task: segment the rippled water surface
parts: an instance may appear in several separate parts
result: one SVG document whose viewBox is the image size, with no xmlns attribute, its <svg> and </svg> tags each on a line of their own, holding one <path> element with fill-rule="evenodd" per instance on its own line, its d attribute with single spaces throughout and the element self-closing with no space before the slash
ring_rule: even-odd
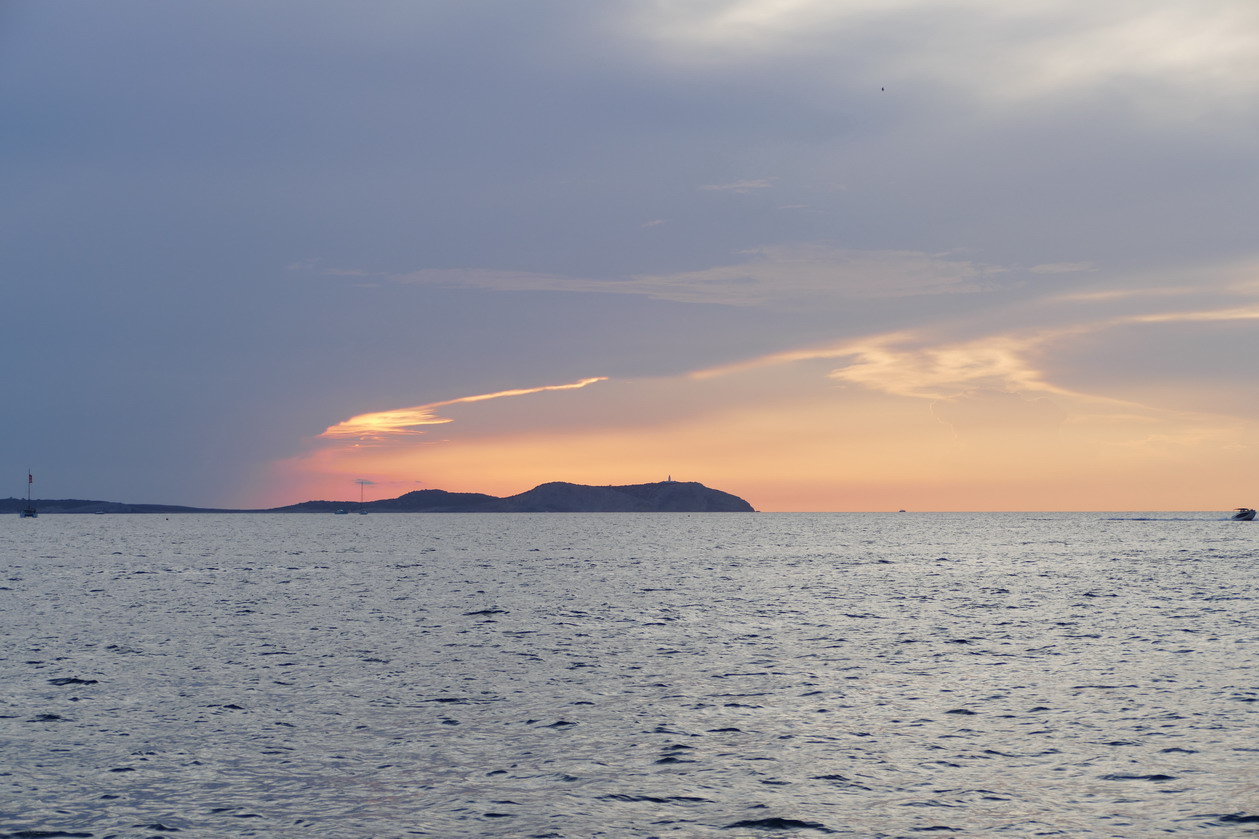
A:
<svg viewBox="0 0 1259 839">
<path fill-rule="evenodd" d="M 54 516 L 0 519 L 0 836 L 128 837 L 790 837 L 1259 835 L 1259 524 L 1218 521 L 1203 514 L 911 514 Z"/>
</svg>

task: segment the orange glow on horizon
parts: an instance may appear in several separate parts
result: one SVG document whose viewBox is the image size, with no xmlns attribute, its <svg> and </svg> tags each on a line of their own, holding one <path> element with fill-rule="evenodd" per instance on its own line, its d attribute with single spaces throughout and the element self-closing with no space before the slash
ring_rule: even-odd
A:
<svg viewBox="0 0 1259 839">
<path fill-rule="evenodd" d="M 1138 412 L 1096 412 L 1090 404 L 1029 399 L 1005 392 L 977 393 L 936 401 L 858 389 L 763 406 L 727 406 L 696 417 L 681 417 L 653 424 L 559 432 L 543 430 L 488 433 L 404 447 L 326 446 L 281 465 L 289 492 L 277 504 L 312 498 L 344 500 L 360 475 L 372 479 L 381 498 L 428 488 L 509 496 L 553 480 L 599 485 L 653 482 L 669 475 L 740 495 L 761 511 L 928 510 L 1019 510 L 1230 509 L 1246 499 L 1257 453 L 1242 441 L 1252 428 L 1218 417 L 1179 418 Z"/>
<path fill-rule="evenodd" d="M 1251 501 L 1251 478 L 1259 464 L 1259 419 L 1182 407 L 1195 392 L 1125 379 L 1107 393 L 1068 388 L 1050 376 L 1055 350 L 1113 328 L 1253 319 L 1254 311 L 1236 308 L 1202 312 L 1128 314 L 1106 320 L 947 340 L 940 333 L 899 331 L 817 348 L 784 352 L 671 378 L 622 380 L 614 387 L 583 390 L 603 377 L 562 385 L 501 391 L 354 417 L 324 431 L 305 454 L 274 465 L 267 506 L 314 498 L 343 499 L 356 479 L 371 479 L 381 497 L 423 487 L 511 496 L 551 480 L 597 485 L 653 482 L 670 475 L 739 495 L 762 511 L 929 510 L 1226 510 Z M 561 391 L 510 411 L 479 407 L 467 423 L 438 416 L 439 407 Z M 440 424 L 446 429 L 441 440 L 425 435 L 422 426 Z"/>
</svg>

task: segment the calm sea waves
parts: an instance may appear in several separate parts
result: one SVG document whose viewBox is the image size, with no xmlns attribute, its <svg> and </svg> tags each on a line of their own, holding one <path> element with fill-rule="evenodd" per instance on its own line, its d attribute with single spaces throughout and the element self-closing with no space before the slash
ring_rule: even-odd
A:
<svg viewBox="0 0 1259 839">
<path fill-rule="evenodd" d="M 906 514 L 322 515 L 49 516 L 0 518 L 0 837 L 668 837 L 1165 836 L 1259 836 L 1259 526 L 1192 514 Z"/>
</svg>

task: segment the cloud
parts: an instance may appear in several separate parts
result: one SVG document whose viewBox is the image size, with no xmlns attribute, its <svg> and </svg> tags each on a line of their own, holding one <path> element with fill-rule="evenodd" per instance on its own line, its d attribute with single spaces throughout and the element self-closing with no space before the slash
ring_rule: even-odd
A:
<svg viewBox="0 0 1259 839">
<path fill-rule="evenodd" d="M 830 373 L 833 379 L 897 395 L 936 400 L 951 400 L 977 392 L 1055 395 L 1096 404 L 1115 405 L 1132 403 L 1109 394 L 1087 394 L 1055 382 L 1047 371 L 1053 358 L 1060 356 L 1089 336 L 1103 336 L 1136 326 L 1165 327 L 1259 320 L 1259 304 L 1218 309 L 1126 314 L 1108 318 L 1055 325 L 1037 325 L 1006 332 L 998 332 L 963 341 L 943 341 L 927 332 L 905 332 L 853 341 L 830 350 L 831 357 L 848 357 L 852 361 Z"/>
<path fill-rule="evenodd" d="M 1117 319 L 1115 323 L 1161 323 L 1229 321 L 1259 320 L 1259 304 L 1211 311 L 1148 314 L 1138 315 L 1123 319 Z"/>
<path fill-rule="evenodd" d="M 444 424 L 453 421 L 436 415 L 436 408 L 458 404 L 471 403 L 513 396 L 519 396 L 551 391 L 579 389 L 598 382 L 607 381 L 606 377 L 593 377 L 580 380 L 574 383 L 508 390 L 463 397 L 416 406 L 357 415 L 328 428 L 317 437 L 332 440 L 353 440 L 359 443 L 378 443 L 391 438 L 398 438 L 424 434 L 420 426 Z"/>
<path fill-rule="evenodd" d="M 848 349 L 853 361 L 831 373 L 831 377 L 838 381 L 860 385 L 891 394 L 936 400 L 949 398 L 978 389 L 994 392 L 1051 391 L 1058 390 L 1045 382 L 1037 369 L 1028 362 L 1027 357 L 1040 336 L 997 335 L 961 343 L 921 347 L 907 346 L 895 339 L 877 339 L 856 343 Z"/>
<path fill-rule="evenodd" d="M 644 33 L 661 45 L 679 50 L 689 50 L 693 58 L 733 57 L 738 49 L 745 55 L 789 49 L 794 38 L 822 28 L 833 30 L 876 13 L 892 13 L 918 4 L 912 0 L 848 0 L 844 3 L 825 0 L 701 0 L 684 4 L 659 4 L 639 19 Z"/>
<path fill-rule="evenodd" d="M 424 269 L 391 276 L 392 281 L 403 284 L 428 285 L 452 288 L 484 289 L 506 291 L 601 291 L 599 281 L 536 272 L 473 268 L 458 269 Z"/>
<path fill-rule="evenodd" d="M 393 277 L 396 282 L 511 291 L 553 291 L 643 295 L 662 300 L 735 306 L 798 306 L 824 300 L 885 298 L 981 291 L 1004 269 L 910 251 L 867 251 L 844 249 L 825 244 L 806 243 L 757 247 L 740 252 L 741 262 L 693 271 L 636 276 L 626 279 L 600 280 L 540 273 L 482 269 L 425 269 Z"/>
<path fill-rule="evenodd" d="M 390 437 L 423 434 L 417 426 L 449 423 L 453 420 L 436 416 L 434 409 L 437 405 L 431 405 L 369 413 L 355 416 L 328 428 L 318 436 L 322 438 L 331 439 L 346 438 L 361 441 L 378 441 Z"/>
<path fill-rule="evenodd" d="M 1015 4 L 986 0 L 956 0 L 944 6 L 932 0 L 715 0 L 682 4 L 660 4 L 638 17 L 639 32 L 679 65 L 759 65 L 765 57 L 830 56 L 829 62 L 840 68 L 860 55 L 858 82 L 876 78 L 894 81 L 899 92 L 942 81 L 978 99 L 1005 104 L 1075 92 L 1127 88 L 1126 102 L 1165 118 L 1181 118 L 1186 104 L 1195 110 L 1220 106 L 1241 110 L 1259 87 L 1259 71 L 1252 58 L 1259 50 L 1259 7 L 1248 0 L 1216 0 L 1194 5 L 1172 0 L 1099 4 L 1086 0 L 1028 0 Z"/>
<path fill-rule="evenodd" d="M 1145 0 L 1140 3 L 1096 4 L 1089 0 L 1028 0 L 1014 5 L 995 0 L 955 0 L 944 8 L 933 0 L 714 0 L 683 4 L 660 4 L 640 18 L 641 33 L 679 58 L 740 62 L 766 54 L 797 53 L 828 49 L 842 55 L 845 44 L 875 38 L 884 49 L 883 63 L 907 74 L 946 73 L 989 92 L 1032 96 L 1124 78 L 1155 78 L 1182 88 L 1210 82 L 1253 88 L 1256 80 L 1251 68 L 1259 10 L 1247 0 L 1214 0 L 1188 6 L 1177 0 Z M 879 63 L 879 55 L 866 55 L 871 62 Z"/>
<path fill-rule="evenodd" d="M 692 302 L 720 302 L 732 305 L 754 305 L 772 302 L 800 302 L 822 298 L 880 298 L 978 291 L 1001 269 L 978 265 L 969 261 L 943 259 L 909 251 L 864 251 L 843 249 L 824 244 L 798 244 L 761 247 L 744 251 L 744 262 L 688 272 L 637 277 L 633 282 L 652 296 Z"/>
<path fill-rule="evenodd" d="M 1045 455 L 1065 445 L 1077 467 L 1104 455 L 1131 474 L 1145 470 L 1134 458 L 1189 460 L 1194 454 L 1223 464 L 1225 448 L 1240 445 L 1259 428 L 1259 402 L 1251 396 L 1253 376 L 1244 360 L 1259 306 L 1251 301 L 1198 308 L 1214 293 L 1243 294 L 1233 275 L 1217 274 L 1217 286 L 1194 297 L 1153 289 L 1149 293 L 1113 299 L 1127 310 L 1105 315 L 1095 299 L 1075 296 L 1033 300 L 984 313 L 983 318 L 947 318 L 930 325 L 856 337 L 826 345 L 789 350 L 691 374 L 696 381 L 724 378 L 743 380 L 760 370 L 779 377 L 789 368 L 826 366 L 825 377 L 841 386 L 846 399 L 885 398 L 927 406 L 930 415 L 951 429 L 958 444 L 1002 452 L 1033 470 L 1056 470 Z M 976 470 L 1006 473 L 998 456 L 977 455 Z"/>
<path fill-rule="evenodd" d="M 1028 269 L 1029 273 L 1040 274 L 1064 274 L 1088 272 L 1092 272 L 1097 270 L 1096 266 L 1090 262 L 1063 262 L 1059 263 L 1053 263 L 1036 265 Z"/>
<path fill-rule="evenodd" d="M 361 268 L 343 268 L 325 265 L 322 259 L 316 258 L 308 258 L 293 262 L 285 267 L 285 271 L 342 278 L 353 278 L 376 277 L 381 275 Z"/>
<path fill-rule="evenodd" d="M 699 189 L 707 191 L 724 191 L 738 193 L 742 194 L 761 189 L 767 189 L 771 187 L 773 179 L 757 179 L 755 180 L 742 180 L 731 183 L 703 185 Z"/>
</svg>

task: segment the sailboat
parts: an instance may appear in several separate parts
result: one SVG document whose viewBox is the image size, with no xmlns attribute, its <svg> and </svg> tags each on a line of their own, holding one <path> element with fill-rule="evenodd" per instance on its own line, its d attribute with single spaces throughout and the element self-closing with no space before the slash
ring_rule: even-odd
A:
<svg viewBox="0 0 1259 839">
<path fill-rule="evenodd" d="M 360 503 L 358 511 L 358 515 L 368 515 L 368 510 L 364 506 L 364 500 L 363 495 L 365 482 L 361 480 L 359 481 L 360 489 Z"/>
<path fill-rule="evenodd" d="M 31 486 L 33 483 L 33 476 L 28 470 L 28 484 L 27 503 L 25 508 L 19 514 L 21 518 L 35 518 L 38 514 L 31 501 Z"/>
</svg>

